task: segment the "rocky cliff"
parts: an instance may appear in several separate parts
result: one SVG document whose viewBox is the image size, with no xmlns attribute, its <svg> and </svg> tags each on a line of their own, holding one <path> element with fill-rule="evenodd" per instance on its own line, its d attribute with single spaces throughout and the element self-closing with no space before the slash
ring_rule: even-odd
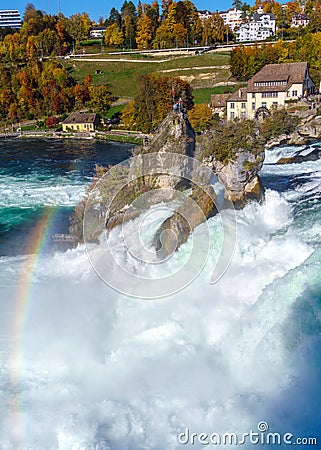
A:
<svg viewBox="0 0 321 450">
<path fill-rule="evenodd" d="M 190 165 L 193 163 L 186 158 L 182 158 L 181 155 L 193 158 L 195 154 L 195 133 L 188 119 L 184 113 L 170 112 L 156 131 L 151 141 L 147 146 L 141 147 L 135 152 L 137 159 L 131 166 L 132 177 L 135 177 L 138 170 L 141 170 L 143 174 L 153 173 L 152 179 L 145 175 L 144 179 L 147 184 L 152 183 L 162 189 L 181 189 L 189 185 L 186 175 L 191 169 Z M 143 158 L 143 155 L 152 153 L 160 155 L 155 158 Z M 170 153 L 171 157 L 166 157 L 165 153 Z M 155 167 L 157 167 L 158 173 L 156 174 Z"/>
<path fill-rule="evenodd" d="M 264 188 L 257 174 L 260 170 L 263 164 L 265 153 L 264 155 L 264 150 L 256 154 L 238 148 L 234 160 L 230 160 L 225 164 L 213 157 L 208 159 L 207 164 L 210 166 L 217 176 L 220 182 L 224 185 L 227 199 L 233 202 L 235 207 L 242 207 L 250 200 L 261 200 L 264 196 Z"/>
<path fill-rule="evenodd" d="M 276 138 L 271 139 L 266 145 L 266 149 L 272 148 L 272 147 L 283 144 L 296 145 L 302 145 L 310 142 L 314 140 L 321 139 L 321 116 L 316 116 L 312 115 L 302 121 L 296 128 L 293 132 L 286 134 L 287 133 L 282 134 Z"/>
<path fill-rule="evenodd" d="M 187 197 L 184 203 L 176 209 L 172 216 L 171 216 L 163 222 L 156 234 L 154 242 L 155 247 L 161 259 L 171 254 L 187 241 L 193 230 L 211 216 L 215 215 L 217 211 L 215 204 L 216 197 L 213 187 L 208 185 L 202 187 L 198 186 L 194 187 L 191 195 Z"/>
<path fill-rule="evenodd" d="M 264 145 L 264 138 L 261 136 L 259 124 L 252 121 L 244 121 L 223 123 L 218 125 L 215 129 L 203 137 L 200 142 L 202 149 L 201 157 L 203 161 L 216 175 L 225 188 L 225 196 L 228 200 L 233 202 L 235 207 L 243 207 L 248 201 L 253 199 L 258 200 L 262 199 L 264 194 L 263 186 L 258 177 L 258 174 L 263 164 L 265 156 Z"/>
<path fill-rule="evenodd" d="M 138 153 L 162 152 L 161 153 L 167 152 L 177 153 L 192 157 L 194 157 L 195 151 L 195 133 L 188 119 L 184 113 L 170 112 L 160 125 L 154 134 L 154 137 L 148 145 L 139 149 Z"/>
</svg>

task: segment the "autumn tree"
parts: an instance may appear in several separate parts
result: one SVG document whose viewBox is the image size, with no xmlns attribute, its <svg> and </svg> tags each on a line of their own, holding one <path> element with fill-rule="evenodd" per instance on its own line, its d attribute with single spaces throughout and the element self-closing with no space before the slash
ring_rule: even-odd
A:
<svg viewBox="0 0 321 450">
<path fill-rule="evenodd" d="M 46 121 L 46 127 L 49 128 L 53 128 L 57 126 L 58 125 L 58 121 L 56 117 L 54 116 L 49 116 Z"/>
<path fill-rule="evenodd" d="M 112 96 L 107 86 L 105 85 L 99 85 L 97 86 L 90 86 L 89 91 L 90 100 L 85 105 L 102 116 L 109 110 L 112 100 Z"/>
<path fill-rule="evenodd" d="M 313 33 L 321 31 L 321 4 L 318 0 L 314 5 L 312 12 L 310 14 L 310 21 L 308 26 L 308 30 Z"/>
<path fill-rule="evenodd" d="M 137 25 L 136 42 L 139 50 L 145 49 L 149 49 L 150 48 L 150 44 L 153 36 L 152 20 L 148 17 L 146 13 L 144 13 L 138 18 Z"/>
<path fill-rule="evenodd" d="M 58 53 L 60 49 L 61 45 L 60 40 L 58 35 L 55 31 L 48 29 L 46 29 L 40 33 L 37 37 L 37 41 L 38 47 L 41 51 L 43 56 L 49 56 L 49 55 Z"/>
<path fill-rule="evenodd" d="M 193 13 L 193 19 L 191 20 L 191 24 L 189 32 L 189 38 L 192 45 L 196 45 L 200 43 L 201 43 L 203 35 L 203 23 L 198 14 L 198 12 L 195 16 Z"/>
<path fill-rule="evenodd" d="M 225 27 L 224 22 L 221 16 L 217 12 L 210 17 L 204 21 L 203 37 L 203 41 L 206 45 L 209 44 L 213 44 L 217 42 L 223 42 L 224 38 Z"/>
<path fill-rule="evenodd" d="M 91 25 L 90 19 L 87 13 L 77 14 L 72 15 L 67 23 L 67 29 L 69 34 L 77 45 L 81 40 L 84 40 L 88 38 Z"/>
<path fill-rule="evenodd" d="M 185 12 L 183 13 L 182 5 L 178 5 L 178 3 L 173 2 L 167 5 L 167 13 L 166 18 L 157 29 L 156 34 L 153 45 L 155 48 L 160 47 L 160 48 L 177 46 L 182 46 L 186 45 L 187 29 L 184 25 L 183 17 L 185 17 Z"/>
<path fill-rule="evenodd" d="M 107 46 L 115 46 L 117 47 L 122 45 L 124 41 L 123 33 L 122 32 L 119 26 L 115 23 L 111 25 L 109 25 L 106 29 L 104 39 Z"/>
<path fill-rule="evenodd" d="M 138 93 L 135 99 L 135 103 L 128 106 L 124 112 L 124 116 L 127 123 L 135 124 L 138 129 L 148 132 L 156 128 L 158 124 L 162 121 L 173 107 L 173 91 L 175 101 L 182 99 L 184 108 L 188 110 L 194 106 L 192 92 L 192 87 L 186 82 L 178 78 L 160 77 L 152 74 L 142 76 L 139 81 L 139 88 Z"/>
<path fill-rule="evenodd" d="M 24 14 L 23 19 L 24 22 L 28 22 L 31 19 L 36 19 L 38 14 L 37 15 L 37 11 L 35 7 L 32 3 L 27 3 L 26 5 Z"/>
<path fill-rule="evenodd" d="M 134 45 L 135 47 L 135 18 L 129 15 L 125 15 L 125 16 L 122 22 L 123 24 L 122 28 L 123 32 L 125 46 L 128 48 L 133 48 Z"/>
<path fill-rule="evenodd" d="M 136 113 L 135 102 L 136 101 L 132 100 L 124 106 L 121 116 L 121 122 L 126 129 L 134 130 L 136 125 Z"/>
<path fill-rule="evenodd" d="M 188 113 L 188 117 L 193 128 L 197 131 L 203 131 L 209 128 L 213 123 L 213 116 L 211 108 L 206 104 L 202 103 L 203 104 L 196 104 Z"/>
<path fill-rule="evenodd" d="M 167 21 L 166 20 L 157 28 L 156 33 L 156 35 L 153 41 L 153 47 L 156 48 L 163 48 L 170 47 L 172 44 L 172 34 L 171 29 Z"/>
</svg>

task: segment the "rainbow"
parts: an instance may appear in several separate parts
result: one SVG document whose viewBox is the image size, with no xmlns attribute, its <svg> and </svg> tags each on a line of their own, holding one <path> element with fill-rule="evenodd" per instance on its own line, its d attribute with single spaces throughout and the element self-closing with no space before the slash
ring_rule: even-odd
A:
<svg viewBox="0 0 321 450">
<path fill-rule="evenodd" d="M 33 287 L 33 276 L 41 255 L 51 233 L 53 219 L 59 207 L 55 206 L 47 209 L 33 231 L 25 251 L 28 256 L 25 262 L 19 284 L 17 288 L 17 292 L 15 305 L 14 320 L 12 328 L 13 344 L 13 349 L 10 360 L 10 380 L 13 391 L 17 393 L 12 405 L 12 415 L 14 430 L 15 445 L 17 449 L 22 448 L 22 441 L 24 434 L 22 403 L 21 395 L 19 393 L 22 366 L 23 348 L 23 337 L 25 324 L 28 316 L 28 308 L 31 302 L 31 295 Z"/>
</svg>

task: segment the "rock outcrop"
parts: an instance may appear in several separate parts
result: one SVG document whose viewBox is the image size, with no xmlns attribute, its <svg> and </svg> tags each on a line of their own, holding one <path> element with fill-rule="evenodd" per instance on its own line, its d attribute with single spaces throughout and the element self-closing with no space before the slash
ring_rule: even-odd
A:
<svg viewBox="0 0 321 450">
<path fill-rule="evenodd" d="M 163 121 L 156 131 L 152 140 L 149 145 L 140 150 L 141 153 L 159 152 L 163 153 L 166 152 L 177 153 L 192 157 L 195 155 L 195 133 L 185 113 L 170 112 Z"/>
<path fill-rule="evenodd" d="M 227 199 L 233 202 L 235 207 L 242 207 L 250 200 L 262 200 L 264 196 L 264 188 L 257 174 L 260 170 L 263 164 L 265 155 L 263 149 L 261 153 L 255 154 L 239 149 L 234 160 L 224 164 L 214 158 L 210 158 L 209 163 L 216 174 L 220 182 L 224 185 Z"/>
<path fill-rule="evenodd" d="M 284 144 L 293 145 L 303 145 L 308 143 L 314 140 L 321 139 L 321 116 L 316 116 L 312 115 L 300 123 L 292 133 L 287 134 L 283 134 L 277 137 L 270 140 L 265 146 L 266 149 L 269 149 L 275 146 Z"/>
<path fill-rule="evenodd" d="M 154 242 L 155 247 L 159 255 L 162 259 L 171 254 L 187 241 L 194 229 L 208 218 L 216 214 L 217 210 L 215 204 L 216 196 L 212 186 L 202 187 L 197 186 L 193 190 L 192 194 L 188 197 L 184 203 L 175 210 L 174 214 L 164 221 L 156 234 Z"/>
<path fill-rule="evenodd" d="M 150 143 L 146 146 L 138 148 L 134 153 L 135 158 L 130 159 L 127 178 L 122 183 L 128 187 L 121 190 L 120 201 L 116 202 L 119 208 L 109 208 L 111 213 L 107 220 L 106 227 L 109 231 L 125 221 L 134 219 L 151 206 L 155 204 L 172 200 L 176 190 L 180 190 L 190 187 L 190 182 L 193 171 L 193 158 L 195 151 L 195 133 L 184 113 L 170 112 L 159 127 Z M 149 191 L 153 191 L 153 195 L 146 195 Z"/>
<path fill-rule="evenodd" d="M 138 157 L 131 167 L 132 178 L 136 176 L 139 169 L 145 174 L 153 172 L 152 180 L 145 175 L 144 179 L 146 183 L 156 185 L 161 189 L 180 189 L 189 185 L 185 174 L 190 173 L 192 162 L 186 158 L 182 158 L 181 155 L 193 158 L 195 154 L 195 133 L 188 119 L 184 113 L 170 112 L 159 127 L 149 145 L 138 150 L 137 155 Z M 157 161 L 153 158 L 144 158 L 142 163 L 142 156 L 151 153 L 158 153 Z M 167 153 L 171 153 L 170 158 L 163 155 Z M 154 169 L 155 165 L 158 169 L 157 175 Z"/>
</svg>

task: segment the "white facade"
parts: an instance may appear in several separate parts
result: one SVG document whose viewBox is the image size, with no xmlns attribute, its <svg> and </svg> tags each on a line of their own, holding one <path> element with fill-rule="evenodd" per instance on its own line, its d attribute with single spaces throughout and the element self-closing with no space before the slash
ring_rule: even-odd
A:
<svg viewBox="0 0 321 450">
<path fill-rule="evenodd" d="M 10 27 L 11 28 L 21 28 L 21 18 L 20 14 L 18 10 L 0 10 L 0 28 Z"/>
<path fill-rule="evenodd" d="M 276 20 L 274 15 L 270 13 L 266 13 L 262 14 L 254 14 L 251 20 L 247 23 L 241 24 L 239 29 L 236 34 L 238 42 L 253 41 L 259 41 L 264 40 L 275 35 L 276 27 Z"/>
<path fill-rule="evenodd" d="M 208 10 L 199 10 L 198 12 L 199 18 L 203 21 L 207 20 L 208 19 L 212 16 L 213 13 Z"/>
<path fill-rule="evenodd" d="M 103 38 L 106 30 L 106 27 L 102 26 L 100 27 L 95 27 L 90 30 L 90 37 L 94 39 L 99 38 Z"/>
<path fill-rule="evenodd" d="M 224 25 L 229 26 L 229 28 L 233 31 L 242 24 L 242 11 L 235 8 L 227 11 L 225 11 L 219 12 L 219 14 L 222 18 L 224 22 Z"/>
<path fill-rule="evenodd" d="M 297 28 L 301 26 L 304 27 L 308 25 L 310 21 L 310 19 L 306 14 L 302 13 L 294 13 L 292 17 L 291 23 L 291 27 L 293 27 Z"/>
</svg>

